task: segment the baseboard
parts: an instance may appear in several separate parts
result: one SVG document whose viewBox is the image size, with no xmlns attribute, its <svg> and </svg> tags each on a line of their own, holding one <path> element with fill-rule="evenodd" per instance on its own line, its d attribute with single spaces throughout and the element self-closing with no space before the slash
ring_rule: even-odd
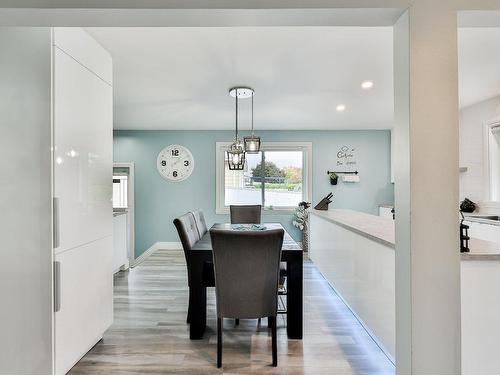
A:
<svg viewBox="0 0 500 375">
<path fill-rule="evenodd" d="M 156 245 L 158 249 L 167 250 L 182 250 L 182 244 L 179 242 L 158 242 L 154 245 Z"/>
<path fill-rule="evenodd" d="M 131 269 L 135 267 L 141 263 L 147 258 L 151 255 L 158 250 L 181 250 L 182 246 L 180 242 L 156 242 L 149 248 L 138 257 L 134 260 L 133 264 L 130 265 Z"/>
</svg>

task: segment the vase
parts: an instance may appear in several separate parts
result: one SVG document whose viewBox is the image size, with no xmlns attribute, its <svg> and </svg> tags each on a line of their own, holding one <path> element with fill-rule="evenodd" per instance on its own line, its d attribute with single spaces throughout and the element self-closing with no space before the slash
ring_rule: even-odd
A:
<svg viewBox="0 0 500 375">
<path fill-rule="evenodd" d="M 309 248 L 309 218 L 308 215 L 304 223 L 304 228 L 302 232 L 302 248 L 304 252 L 308 252 Z"/>
</svg>

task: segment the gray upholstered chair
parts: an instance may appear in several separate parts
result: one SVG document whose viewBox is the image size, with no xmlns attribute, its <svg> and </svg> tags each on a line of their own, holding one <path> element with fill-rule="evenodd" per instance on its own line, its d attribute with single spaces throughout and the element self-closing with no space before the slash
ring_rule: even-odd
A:
<svg viewBox="0 0 500 375">
<path fill-rule="evenodd" d="M 190 212 L 193 216 L 195 220 L 196 225 L 200 239 L 203 237 L 208 230 L 204 216 L 203 212 L 201 210 L 198 209 Z"/>
<path fill-rule="evenodd" d="M 188 312 L 186 322 L 190 323 L 191 310 L 190 269 L 190 253 L 193 246 L 200 238 L 194 215 L 190 212 L 189 212 L 173 220 L 173 222 L 176 228 L 183 247 L 187 268 L 188 277 L 189 295 Z M 204 286 L 211 287 L 215 286 L 214 272 L 212 262 L 204 267 L 203 276 Z"/>
<path fill-rule="evenodd" d="M 231 224 L 261 224 L 261 211 L 262 205 L 230 205 L 230 216 Z"/>
<path fill-rule="evenodd" d="M 222 339 L 223 317 L 252 319 L 267 317 L 272 331 L 272 350 L 273 366 L 277 366 L 277 348 L 276 325 L 278 289 L 279 268 L 284 234 L 284 229 L 277 229 L 257 231 L 241 231 L 217 229 L 210 229 L 215 270 L 217 317 L 217 368 L 222 366 Z"/>
<path fill-rule="evenodd" d="M 231 224 L 261 224 L 261 215 L 262 205 L 230 205 L 230 216 Z M 283 291 L 285 290 L 284 286 L 286 278 L 287 272 L 287 268 L 286 262 L 281 262 L 280 267 L 280 275 L 279 284 Z M 236 324 L 238 324 L 240 320 L 236 319 Z M 286 292 L 282 292 L 279 294 L 286 294 Z"/>
</svg>

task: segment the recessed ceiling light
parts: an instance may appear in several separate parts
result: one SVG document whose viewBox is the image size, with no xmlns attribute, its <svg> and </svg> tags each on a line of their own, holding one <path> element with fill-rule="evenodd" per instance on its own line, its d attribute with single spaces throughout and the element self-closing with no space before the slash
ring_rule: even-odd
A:
<svg viewBox="0 0 500 375">
<path fill-rule="evenodd" d="M 336 111 L 341 112 L 345 111 L 346 107 L 344 104 L 340 104 L 336 106 Z"/>
<path fill-rule="evenodd" d="M 364 80 L 361 84 L 362 89 L 367 90 L 371 89 L 374 85 L 373 81 L 367 80 L 365 82 Z"/>
</svg>

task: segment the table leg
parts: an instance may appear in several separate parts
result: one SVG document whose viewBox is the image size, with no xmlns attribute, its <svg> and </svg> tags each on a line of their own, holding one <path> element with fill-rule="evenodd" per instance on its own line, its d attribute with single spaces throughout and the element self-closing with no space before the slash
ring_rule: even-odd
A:
<svg viewBox="0 0 500 375">
<path fill-rule="evenodd" d="M 206 288 L 203 284 L 203 269 L 204 261 L 192 256 L 190 262 L 191 266 L 190 275 L 191 279 L 190 292 L 190 339 L 194 340 L 203 339 L 203 335 L 206 327 L 206 309 L 207 293 Z"/>
<path fill-rule="evenodd" d="M 287 330 L 288 338 L 293 339 L 303 339 L 303 265 L 302 252 L 296 252 L 296 254 L 291 255 L 287 261 Z"/>
</svg>

